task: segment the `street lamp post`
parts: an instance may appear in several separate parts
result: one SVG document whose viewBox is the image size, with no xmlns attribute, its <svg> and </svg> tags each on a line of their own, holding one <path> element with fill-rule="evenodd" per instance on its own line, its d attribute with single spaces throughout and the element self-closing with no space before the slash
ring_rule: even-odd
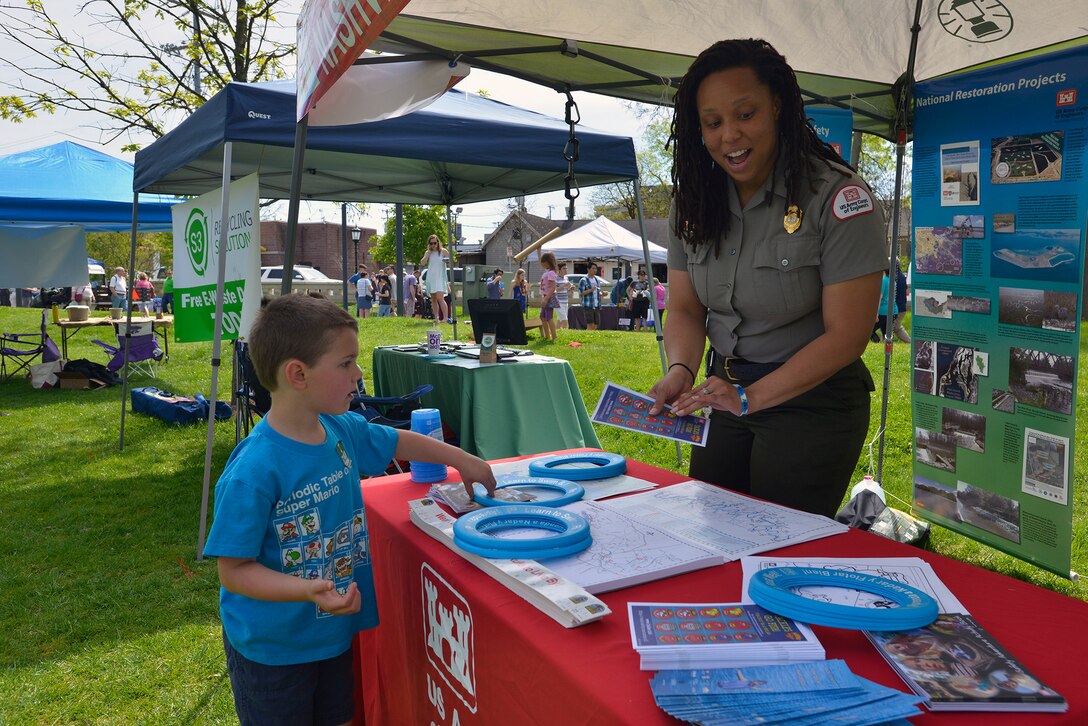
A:
<svg viewBox="0 0 1088 726">
<path fill-rule="evenodd" d="M 355 271 L 358 270 L 359 263 L 358 248 L 361 238 L 362 230 L 356 226 L 351 229 L 351 236 L 354 246 Z"/>
</svg>

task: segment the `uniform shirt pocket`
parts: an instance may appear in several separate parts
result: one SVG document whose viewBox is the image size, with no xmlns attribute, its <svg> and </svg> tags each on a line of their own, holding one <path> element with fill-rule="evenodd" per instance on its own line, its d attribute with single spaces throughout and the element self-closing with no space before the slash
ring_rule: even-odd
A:
<svg viewBox="0 0 1088 726">
<path fill-rule="evenodd" d="M 768 309 L 791 313 L 806 312 L 819 307 L 822 288 L 820 280 L 821 238 L 815 234 L 803 235 L 783 235 L 775 237 L 756 247 L 753 258 L 754 273 L 759 283 L 760 302 Z"/>
<path fill-rule="evenodd" d="M 713 244 L 705 243 L 693 248 L 687 245 L 685 249 L 687 256 L 686 265 L 693 287 L 700 302 L 705 306 L 712 307 L 710 297 L 711 274 L 710 266 L 706 264 Z"/>
</svg>

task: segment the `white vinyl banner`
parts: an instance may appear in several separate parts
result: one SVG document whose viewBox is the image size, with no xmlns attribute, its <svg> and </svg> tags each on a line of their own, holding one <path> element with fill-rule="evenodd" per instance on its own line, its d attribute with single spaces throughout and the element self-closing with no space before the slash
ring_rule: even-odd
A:
<svg viewBox="0 0 1088 726">
<path fill-rule="evenodd" d="M 260 223 L 258 211 L 258 174 L 254 173 L 231 184 L 226 235 L 222 234 L 221 188 L 172 207 L 174 249 L 175 311 L 175 337 L 178 342 L 208 341 L 214 339 L 217 277 L 220 250 L 225 249 L 227 255 L 223 307 L 223 339 L 245 338 L 260 306 L 261 293 L 260 274 Z"/>
</svg>

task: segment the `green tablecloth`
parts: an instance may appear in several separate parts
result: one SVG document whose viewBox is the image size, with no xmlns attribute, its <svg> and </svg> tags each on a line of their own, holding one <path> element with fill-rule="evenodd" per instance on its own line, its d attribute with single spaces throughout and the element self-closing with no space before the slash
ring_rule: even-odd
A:
<svg viewBox="0 0 1088 726">
<path fill-rule="evenodd" d="M 446 360 L 429 360 L 418 354 L 377 347 L 373 355 L 374 392 L 380 396 L 404 395 L 423 383 L 431 383 L 435 390 L 422 398 L 422 405 L 440 409 L 443 422 L 460 436 L 462 448 L 487 460 L 573 448 L 600 446 L 571 367 L 567 361 L 543 356 L 524 357 L 512 362 L 481 366 L 478 361 L 458 357 Z"/>
</svg>

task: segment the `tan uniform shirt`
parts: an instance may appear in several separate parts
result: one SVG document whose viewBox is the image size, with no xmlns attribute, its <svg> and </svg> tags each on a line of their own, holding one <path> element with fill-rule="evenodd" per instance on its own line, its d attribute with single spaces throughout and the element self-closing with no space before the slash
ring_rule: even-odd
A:
<svg viewBox="0 0 1088 726">
<path fill-rule="evenodd" d="M 728 188 L 731 217 L 729 236 L 721 239 L 716 257 L 713 244 L 703 244 L 694 249 L 675 237 L 671 213 L 668 267 L 688 272 L 699 300 L 708 309 L 707 336 L 717 352 L 758 362 L 782 362 L 824 332 L 822 313 L 822 286 L 835 284 L 888 268 L 884 217 L 864 181 L 844 167 L 829 169 L 818 161 L 813 171 L 816 191 L 812 193 L 808 177 L 801 180 L 798 204 L 803 214 L 801 226 L 791 235 L 784 229 L 785 185 L 780 158 L 773 174 L 742 211 L 731 179 Z M 836 169 L 849 173 L 844 177 Z"/>
</svg>

